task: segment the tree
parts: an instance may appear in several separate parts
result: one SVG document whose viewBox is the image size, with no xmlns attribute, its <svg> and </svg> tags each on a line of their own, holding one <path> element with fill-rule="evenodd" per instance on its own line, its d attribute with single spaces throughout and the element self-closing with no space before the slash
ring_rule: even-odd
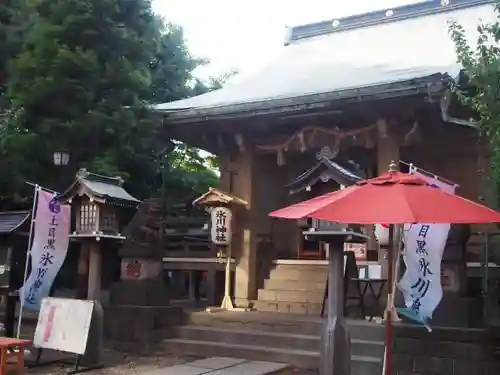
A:
<svg viewBox="0 0 500 375">
<path fill-rule="evenodd" d="M 152 93 L 151 103 L 163 103 L 182 99 L 193 95 L 189 84 L 193 79 L 193 72 L 195 68 L 209 61 L 193 57 L 188 50 L 185 42 L 182 28 L 177 25 L 166 23 L 159 19 L 161 26 L 158 48 L 151 64 L 152 74 Z"/>
<path fill-rule="evenodd" d="M 20 3 L 19 19 L 28 19 L 23 15 L 29 15 L 29 22 L 24 21 L 17 56 L 10 62 L 6 61 L 2 66 L 11 65 L 6 80 L 10 102 L 8 110 L 2 117 L 4 125 L 0 127 L 0 204 L 2 209 L 19 206 L 6 205 L 7 202 L 28 202 L 33 192 L 23 182 L 29 180 L 59 191 L 69 184 L 78 168 L 85 167 L 93 172 L 124 177 L 131 192 L 141 198 L 160 193 L 162 180 L 185 190 L 189 188 L 199 191 L 215 183 L 216 174 L 197 150 L 178 143 L 165 146 L 165 142 L 157 133 L 158 120 L 153 118 L 144 106 L 149 103 L 176 100 L 192 95 L 194 78 L 192 72 L 203 60 L 191 56 L 184 42 L 181 27 L 166 23 L 152 13 L 150 0 L 8 0 Z M 52 152 L 61 148 L 71 151 L 71 164 L 61 172 L 52 165 Z M 209 91 L 212 87 L 205 84 L 200 90 Z M 166 160 L 170 166 L 164 169 Z"/>
<path fill-rule="evenodd" d="M 475 114 L 480 131 L 485 138 L 489 140 L 492 158 L 491 163 L 493 188 L 496 202 L 497 204 L 500 196 L 500 76 L 500 49 L 498 43 L 500 39 L 500 1 L 497 1 L 495 8 L 497 15 L 497 21 L 489 24 L 480 23 L 477 28 L 478 33 L 477 44 L 474 48 L 469 45 L 466 37 L 464 28 L 456 22 L 451 22 L 449 26 L 452 39 L 455 45 L 458 61 L 463 67 L 467 82 L 467 85 L 458 85 L 454 87 L 456 93 L 464 105 L 471 109 Z"/>
<path fill-rule="evenodd" d="M 53 151 L 59 148 L 71 149 L 71 174 L 81 167 L 107 175 L 121 175 L 128 181 L 132 191 L 139 195 L 147 195 L 148 187 L 155 175 L 154 152 L 151 148 L 151 140 L 154 136 L 152 123 L 143 105 L 152 98 L 151 85 L 155 71 L 153 67 L 162 37 L 160 20 L 152 13 L 150 0 L 27 0 L 27 11 L 37 16 L 24 37 L 20 55 L 13 61 L 9 79 L 9 93 L 13 106 L 13 115 L 8 124 L 7 150 L 18 177 L 10 191 L 19 190 L 27 179 L 60 189 L 68 180 L 59 178 L 51 159 Z M 184 76 L 184 71 L 192 68 L 178 65 L 176 74 Z"/>
<path fill-rule="evenodd" d="M 23 4 L 22 0 L 5 0 L 0 3 L 0 112 L 5 111 L 8 106 L 8 101 L 6 93 L 6 87 L 8 79 L 8 66 L 11 59 L 18 51 L 20 44 L 20 39 L 24 23 L 23 18 L 21 13 Z"/>
</svg>

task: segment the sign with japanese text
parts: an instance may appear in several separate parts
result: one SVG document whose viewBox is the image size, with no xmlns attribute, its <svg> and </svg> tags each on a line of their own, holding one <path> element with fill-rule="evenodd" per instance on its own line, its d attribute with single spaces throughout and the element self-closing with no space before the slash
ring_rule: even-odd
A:
<svg viewBox="0 0 500 375">
<path fill-rule="evenodd" d="M 36 311 L 40 309 L 41 300 L 49 295 L 50 288 L 65 259 L 69 242 L 70 218 L 70 205 L 60 205 L 53 194 L 40 190 L 38 193 L 34 227 L 33 240 L 30 253 L 31 257 L 31 272 L 20 291 L 20 295 L 23 299 L 23 305 L 28 309 Z"/>
<path fill-rule="evenodd" d="M 406 270 L 398 285 L 403 294 L 406 307 L 424 322 L 430 319 L 435 309 L 441 301 L 443 293 L 441 275 L 441 263 L 451 224 L 434 224 L 418 223 L 416 224 L 405 224 L 404 231 L 404 240 L 405 244 L 404 259 L 406 266 Z M 453 194 L 456 186 L 447 184 L 435 178 L 431 178 L 415 171 L 414 174 L 427 181 L 434 187 Z"/>
<path fill-rule="evenodd" d="M 367 246 L 366 244 L 354 243 L 344 243 L 344 251 L 353 251 L 357 260 L 366 260 L 367 254 Z"/>
<path fill-rule="evenodd" d="M 143 265 L 141 261 L 137 259 L 122 259 L 121 264 L 121 279 L 126 280 L 135 280 L 142 279 L 144 275 L 143 269 Z"/>
<path fill-rule="evenodd" d="M 155 260 L 145 259 L 137 258 L 139 259 L 131 258 L 123 258 L 121 261 L 121 280 L 135 280 L 152 279 L 160 277 L 163 271 L 163 264 Z"/>
<path fill-rule="evenodd" d="M 230 243 L 232 234 L 231 231 L 232 214 L 231 210 L 225 207 L 216 207 L 211 210 L 211 239 L 214 244 L 221 245 L 226 245 Z"/>
<path fill-rule="evenodd" d="M 93 309 L 94 309 L 94 301 L 62 298 L 43 298 L 33 341 L 35 347 L 40 348 L 56 350 L 83 355 L 86 350 Z"/>
</svg>

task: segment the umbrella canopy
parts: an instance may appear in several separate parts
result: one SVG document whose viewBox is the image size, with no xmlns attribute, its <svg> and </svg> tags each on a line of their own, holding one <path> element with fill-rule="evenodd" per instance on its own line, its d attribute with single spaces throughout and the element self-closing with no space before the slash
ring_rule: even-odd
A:
<svg viewBox="0 0 500 375">
<path fill-rule="evenodd" d="M 298 219 L 308 217 L 337 222 L 355 224 L 375 224 L 434 223 L 483 223 L 500 222 L 500 213 L 485 206 L 459 196 L 442 191 L 430 185 L 424 180 L 413 175 L 399 172 L 388 172 L 378 177 L 362 181 L 344 189 L 313 198 L 273 212 L 268 215 L 275 217 L 291 219 Z"/>
</svg>

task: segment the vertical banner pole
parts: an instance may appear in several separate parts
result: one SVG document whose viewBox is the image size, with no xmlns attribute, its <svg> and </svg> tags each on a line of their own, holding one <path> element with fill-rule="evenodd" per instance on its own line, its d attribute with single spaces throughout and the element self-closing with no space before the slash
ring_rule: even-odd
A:
<svg viewBox="0 0 500 375">
<path fill-rule="evenodd" d="M 24 287 L 26 283 L 27 279 L 28 269 L 29 262 L 31 261 L 31 249 L 33 241 L 34 233 L 34 227 L 36 219 L 36 211 L 38 196 L 40 190 L 40 186 L 35 185 L 35 189 L 32 208 L 31 215 L 31 219 L 29 236 L 28 245 L 26 256 L 22 287 L 19 294 L 20 303 L 20 307 L 17 327 L 16 338 L 20 338 L 23 311 L 25 299 L 24 297 L 25 291 Z"/>
</svg>

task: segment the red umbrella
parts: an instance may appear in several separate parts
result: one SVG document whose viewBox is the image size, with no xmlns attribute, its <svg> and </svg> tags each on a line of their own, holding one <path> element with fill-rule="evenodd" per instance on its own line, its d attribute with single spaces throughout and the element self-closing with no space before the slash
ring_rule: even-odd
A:
<svg viewBox="0 0 500 375">
<path fill-rule="evenodd" d="M 484 206 L 454 194 L 449 194 L 431 186 L 424 180 L 413 175 L 397 172 L 388 172 L 378 177 L 360 182 L 345 189 L 333 192 L 277 210 L 268 215 L 275 217 L 293 219 L 298 219 L 308 217 L 336 222 L 356 224 L 451 223 L 483 223 L 500 222 L 500 213 Z"/>
<path fill-rule="evenodd" d="M 500 213 L 489 208 L 456 195 L 444 192 L 432 186 L 424 180 L 412 175 L 392 170 L 375 178 L 359 182 L 355 185 L 277 210 L 269 214 L 270 216 L 291 219 L 299 219 L 309 217 L 329 221 L 352 224 L 389 224 L 392 233 L 392 224 L 419 223 L 483 223 L 500 222 Z M 392 295 L 392 260 L 393 246 L 389 246 L 389 272 L 388 279 L 389 295 Z M 390 345 L 386 345 L 386 374 L 390 374 Z M 390 343 L 390 312 L 386 320 L 386 342 Z"/>
</svg>

